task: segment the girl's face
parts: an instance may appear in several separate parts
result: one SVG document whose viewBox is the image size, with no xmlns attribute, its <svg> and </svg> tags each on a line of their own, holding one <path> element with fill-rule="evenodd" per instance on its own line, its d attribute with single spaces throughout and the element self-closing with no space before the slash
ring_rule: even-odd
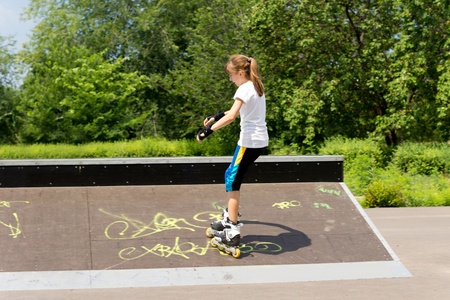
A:
<svg viewBox="0 0 450 300">
<path fill-rule="evenodd" d="M 248 81 L 248 80 L 246 77 L 244 72 L 243 71 L 239 71 L 235 73 L 230 73 L 230 81 L 234 82 L 238 87 L 244 83 Z"/>
</svg>

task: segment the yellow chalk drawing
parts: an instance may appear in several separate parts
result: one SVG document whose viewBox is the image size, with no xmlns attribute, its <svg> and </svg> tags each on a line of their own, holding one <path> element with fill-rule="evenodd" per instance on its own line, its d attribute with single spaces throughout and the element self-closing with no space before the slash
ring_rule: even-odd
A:
<svg viewBox="0 0 450 300">
<path fill-rule="evenodd" d="M 192 218 L 195 220 L 201 222 L 208 222 L 208 228 L 210 223 L 213 221 L 220 220 L 222 219 L 222 212 L 214 211 L 209 211 L 205 212 L 202 212 L 197 214 Z"/>
<path fill-rule="evenodd" d="M 106 228 L 104 233 L 107 238 L 111 240 L 130 240 L 144 237 L 170 230 L 185 230 L 194 231 L 198 228 L 207 229 L 211 221 L 220 220 L 222 217 L 222 211 L 209 211 L 201 212 L 193 216 L 194 221 L 206 223 L 207 226 L 201 226 L 190 223 L 183 218 L 170 218 L 165 214 L 160 212 L 156 214 L 151 222 L 147 223 L 133 219 L 123 214 L 118 215 L 108 212 L 103 209 L 98 210 L 119 220 L 111 222 Z M 174 237 L 174 244 L 170 246 L 159 243 L 153 246 L 142 245 L 129 247 L 123 249 L 118 252 L 119 259 L 128 261 L 135 260 L 151 254 L 159 257 L 166 258 L 173 256 L 179 256 L 185 259 L 189 259 L 194 255 L 204 256 L 212 248 L 209 240 L 205 241 L 205 247 L 203 247 L 191 242 L 180 243 L 180 236 Z M 252 244 L 241 244 L 241 253 L 258 252 L 272 253 L 281 251 L 282 247 L 274 243 L 266 242 Z M 300 202 L 291 201 L 291 206 L 299 206 Z"/>
<path fill-rule="evenodd" d="M 208 249 L 210 249 L 210 242 L 208 241 L 206 242 L 206 246 L 204 247 L 199 246 L 191 242 L 187 242 L 179 244 L 179 237 L 176 236 L 174 246 L 170 246 L 159 244 L 156 245 L 150 249 L 142 245 L 140 251 L 134 247 L 125 248 L 119 252 L 119 257 L 124 260 L 134 260 L 150 254 L 156 255 L 160 257 L 164 257 L 167 258 L 173 255 L 177 255 L 182 257 L 186 259 L 190 259 L 189 254 L 195 254 L 201 256 L 205 255 Z"/>
<path fill-rule="evenodd" d="M 12 232 L 8 235 L 11 236 L 14 238 L 17 238 L 21 233 L 25 239 L 25 237 L 20 228 L 20 224 L 19 219 L 16 213 L 12 213 L 15 218 L 16 222 L 16 226 L 12 225 L 11 223 L 9 224 L 3 223 L 5 222 L 0 221 L 0 225 L 2 225 L 10 229 L 11 231 Z"/>
<path fill-rule="evenodd" d="M 11 203 L 27 203 L 28 205 L 29 201 L 0 201 L 0 207 L 5 207 L 9 208 L 11 207 Z"/>
<path fill-rule="evenodd" d="M 279 245 L 275 243 L 269 242 L 259 242 L 261 243 L 257 243 L 254 245 L 241 244 L 239 250 L 240 248 L 241 253 L 258 252 L 264 252 L 271 253 L 278 252 L 282 251 L 282 247 Z"/>
<path fill-rule="evenodd" d="M 166 215 L 162 213 L 157 213 L 152 221 L 148 224 L 141 221 L 130 218 L 123 214 L 117 215 L 107 212 L 102 209 L 98 209 L 103 213 L 118 218 L 119 220 L 111 223 L 106 227 L 105 232 L 106 237 L 113 240 L 134 239 L 152 235 L 158 233 L 169 230 L 186 230 L 195 231 L 195 228 L 206 228 L 208 227 L 194 225 L 188 222 L 183 218 L 170 218 Z"/>
<path fill-rule="evenodd" d="M 16 225 L 10 224 L 12 223 L 7 224 L 7 223 L 0 220 L 0 225 L 2 225 L 10 229 L 12 233 L 8 234 L 14 238 L 17 238 L 21 233 L 24 239 L 26 235 L 23 234 L 17 213 L 14 212 L 12 215 L 14 216 L 16 223 Z M 11 208 L 11 203 L 29 203 L 29 201 L 0 201 L 0 207 Z"/>
<path fill-rule="evenodd" d="M 295 200 L 288 202 L 287 201 L 278 203 L 275 203 L 271 206 L 274 207 L 278 207 L 280 209 L 290 208 L 293 207 L 297 207 L 301 206 L 301 203 L 299 201 Z"/>
</svg>

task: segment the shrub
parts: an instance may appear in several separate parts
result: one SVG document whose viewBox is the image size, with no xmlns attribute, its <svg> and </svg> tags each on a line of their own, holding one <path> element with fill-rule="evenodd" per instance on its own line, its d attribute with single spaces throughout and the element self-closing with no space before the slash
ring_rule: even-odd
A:
<svg viewBox="0 0 450 300">
<path fill-rule="evenodd" d="M 391 199 L 395 199 L 398 193 L 398 198 L 402 200 L 401 206 L 415 207 L 418 206 L 450 206 L 450 177 L 437 173 L 429 175 L 421 175 L 403 172 L 394 166 L 382 170 L 378 169 L 373 183 L 368 186 L 363 192 L 364 198 L 361 204 L 365 207 L 385 206 L 387 201 L 379 201 L 383 197 L 378 196 L 387 190 L 391 189 Z"/>
<path fill-rule="evenodd" d="M 392 153 L 392 149 L 382 146 L 378 142 L 368 139 L 364 140 L 360 139 L 349 139 L 341 137 L 337 137 L 326 140 L 323 146 L 319 149 L 318 154 L 325 155 L 344 155 L 345 159 L 345 164 L 352 165 L 354 159 L 359 156 L 366 156 L 371 158 L 377 167 L 385 167 L 390 160 Z"/>
<path fill-rule="evenodd" d="M 450 205 L 450 178 L 436 173 L 429 176 L 424 175 L 406 174 L 404 175 L 405 179 L 404 184 L 402 189 L 402 193 L 404 196 L 406 206 L 412 207 L 419 206 L 446 206 Z"/>
<path fill-rule="evenodd" d="M 430 144 L 406 143 L 399 146 L 394 155 L 392 160 L 393 164 L 405 172 L 413 174 L 430 175 L 433 173 L 437 173 L 450 174 L 450 146 L 447 144 L 436 144 L 434 143 Z"/>
<path fill-rule="evenodd" d="M 271 155 L 300 155 L 302 154 L 301 149 L 298 144 L 294 143 L 293 143 L 289 145 L 285 145 L 282 139 L 272 139 L 269 144 L 268 151 Z"/>
<path fill-rule="evenodd" d="M 367 155 L 358 155 L 349 163 L 344 163 L 344 178 L 346 184 L 352 192 L 356 195 L 362 195 L 364 190 L 370 185 L 377 176 L 378 172 L 380 171 L 379 168 L 375 167 L 375 159 Z"/>
<path fill-rule="evenodd" d="M 400 191 L 401 189 L 400 185 L 390 183 L 382 180 L 377 180 L 369 186 L 367 190 L 364 194 L 365 199 L 363 203 L 365 207 L 395 207 L 404 206 L 403 196 Z"/>
</svg>

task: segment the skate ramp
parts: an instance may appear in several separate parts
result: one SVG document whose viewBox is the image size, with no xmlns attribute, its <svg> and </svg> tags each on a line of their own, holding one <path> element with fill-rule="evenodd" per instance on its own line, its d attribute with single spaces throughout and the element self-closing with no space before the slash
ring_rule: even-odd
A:
<svg viewBox="0 0 450 300">
<path fill-rule="evenodd" d="M 367 217 L 343 182 L 292 182 L 288 183 L 255 183 L 242 185 L 240 210 L 242 223 L 241 258 L 236 259 L 211 247 L 205 232 L 210 222 L 221 218 L 222 209 L 226 207 L 226 195 L 223 184 L 79 187 L 7 188 L 0 189 L 0 249 L 3 259 L 0 263 L 0 290 L 123 287 L 264 282 L 278 282 L 367 278 L 405 277 L 410 275 Z"/>
</svg>

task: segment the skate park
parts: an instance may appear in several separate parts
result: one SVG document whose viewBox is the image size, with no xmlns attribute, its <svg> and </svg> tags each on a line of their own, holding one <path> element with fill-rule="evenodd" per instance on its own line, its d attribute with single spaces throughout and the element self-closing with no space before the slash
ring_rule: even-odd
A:
<svg viewBox="0 0 450 300">
<path fill-rule="evenodd" d="M 417 295 L 416 276 L 397 254 L 397 250 L 381 233 L 371 218 L 382 220 L 381 226 L 398 226 L 413 221 L 417 231 L 423 231 L 434 222 L 442 231 L 442 220 L 448 222 L 450 212 L 447 208 L 410 209 L 373 210 L 369 215 L 361 207 L 343 182 L 343 156 L 288 156 L 284 157 L 261 157 L 252 168 L 242 188 L 241 219 L 243 223 L 240 258 L 236 259 L 211 247 L 205 233 L 209 223 L 219 218 L 226 203 L 222 174 L 229 162 L 229 157 L 114 159 L 16 161 L 2 161 L 0 183 L 0 233 L 2 260 L 0 271 L 0 297 L 41 297 L 47 299 L 80 295 L 95 295 L 109 299 L 126 295 L 143 300 L 148 292 L 167 296 L 187 290 L 191 296 L 203 291 L 205 300 L 208 295 L 206 287 L 211 285 L 244 291 L 250 296 L 266 295 L 265 287 L 271 287 L 270 293 L 288 297 L 293 288 L 306 293 L 311 290 L 311 299 L 331 296 L 348 283 L 350 291 L 358 283 L 380 282 L 379 289 L 399 281 L 411 283 L 414 287 L 402 284 L 399 293 Z M 414 239 L 420 246 L 401 250 L 413 252 L 422 261 L 433 258 L 422 249 L 441 251 L 440 258 L 449 257 L 443 249 L 448 243 L 448 234 L 439 240 L 436 246 Z M 448 280 L 449 272 L 444 263 L 443 267 Z M 434 290 L 439 295 L 444 285 Z M 427 218 L 427 211 L 436 214 Z"/>
</svg>

